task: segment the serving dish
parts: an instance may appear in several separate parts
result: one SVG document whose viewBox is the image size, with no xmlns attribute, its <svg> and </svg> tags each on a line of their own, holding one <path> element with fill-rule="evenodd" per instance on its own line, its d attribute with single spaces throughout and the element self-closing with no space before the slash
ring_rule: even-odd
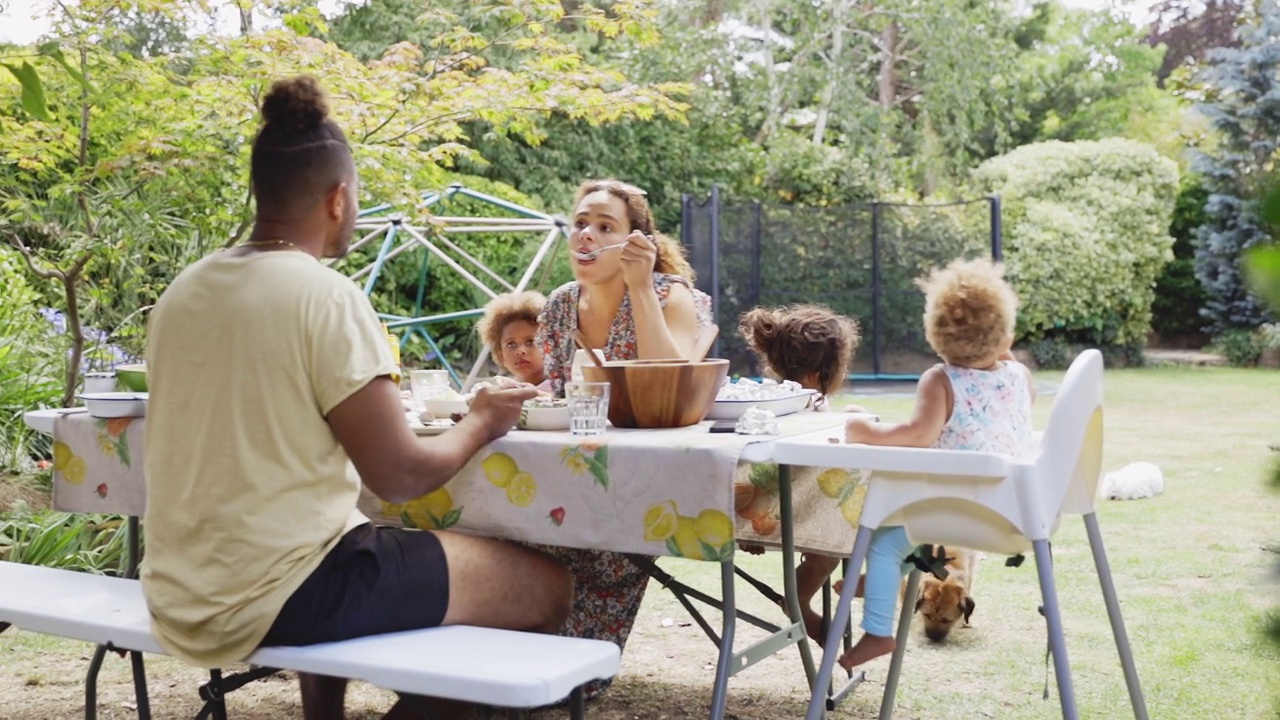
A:
<svg viewBox="0 0 1280 720">
<path fill-rule="evenodd" d="M 598 367 L 589 362 L 580 367 L 587 382 L 608 382 L 611 387 L 607 419 L 617 428 L 670 428 L 690 426 L 703 420 L 727 374 L 729 363 L 726 359 L 709 359 L 699 361 L 661 360 L 609 361 Z"/>
<path fill-rule="evenodd" d="M 777 417 L 787 415 L 804 410 L 811 402 L 816 391 L 807 389 L 795 394 L 765 400 L 753 399 L 727 400 L 716 400 L 708 414 L 706 419 L 721 420 L 737 420 L 748 408 L 757 407 L 771 412 Z"/>
<path fill-rule="evenodd" d="M 101 393 L 83 393 L 77 396 L 84 404 L 91 416 L 102 418 L 137 417 L 145 417 L 148 393 L 130 392 L 103 392 Z"/>
</svg>

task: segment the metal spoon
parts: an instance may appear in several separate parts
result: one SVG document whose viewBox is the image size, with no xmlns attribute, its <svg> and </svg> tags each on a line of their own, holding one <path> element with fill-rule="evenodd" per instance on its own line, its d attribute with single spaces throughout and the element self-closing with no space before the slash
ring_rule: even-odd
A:
<svg viewBox="0 0 1280 720">
<path fill-rule="evenodd" d="M 574 255 L 580 260 L 586 261 L 594 259 L 607 250 L 619 248 L 626 246 L 628 244 L 625 240 L 624 242 L 603 246 L 593 251 L 585 252 L 574 251 Z"/>
</svg>

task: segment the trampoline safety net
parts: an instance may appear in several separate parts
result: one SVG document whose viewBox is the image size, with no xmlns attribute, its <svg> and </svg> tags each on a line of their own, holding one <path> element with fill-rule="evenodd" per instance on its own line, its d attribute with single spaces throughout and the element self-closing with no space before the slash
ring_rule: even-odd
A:
<svg viewBox="0 0 1280 720">
<path fill-rule="evenodd" d="M 913 379 L 938 360 L 925 340 L 922 326 L 923 296 L 913 280 L 958 257 L 1000 257 L 1000 205 L 998 196 L 938 205 L 875 202 L 831 207 L 802 207 L 754 203 L 723 206 L 716 188 L 704 202 L 685 195 L 682 201 L 682 237 L 697 275 L 697 287 L 711 296 L 720 335 L 715 355 L 731 360 L 731 374 L 758 376 L 762 370 L 737 332 L 738 316 L 752 307 L 805 303 L 822 304 L 858 320 L 863 337 L 850 370 L 854 379 Z"/>
</svg>

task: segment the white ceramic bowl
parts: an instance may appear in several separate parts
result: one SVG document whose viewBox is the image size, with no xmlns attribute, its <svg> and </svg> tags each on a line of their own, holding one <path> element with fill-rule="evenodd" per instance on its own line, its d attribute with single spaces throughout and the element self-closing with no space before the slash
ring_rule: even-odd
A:
<svg viewBox="0 0 1280 720">
<path fill-rule="evenodd" d="M 128 392 L 104 392 L 100 393 L 82 393 L 77 397 L 83 401 L 91 416 L 102 418 L 135 417 L 145 417 L 148 393 Z"/>
<path fill-rule="evenodd" d="M 570 414 L 567 404 L 550 407 L 539 406 L 526 402 L 523 407 L 516 427 L 525 430 L 560 431 L 570 429 Z"/>
<path fill-rule="evenodd" d="M 749 407 L 756 407 L 770 411 L 777 417 L 783 416 L 804 410 L 810 403 L 815 393 L 813 390 L 802 390 L 797 394 L 766 400 L 716 400 L 707 416 L 707 419 L 718 420 L 738 420 Z"/>
<path fill-rule="evenodd" d="M 461 397 L 446 399 L 428 399 L 423 402 L 423 409 L 430 413 L 438 419 L 449 419 L 453 413 L 466 414 L 469 410 L 469 406 L 466 400 Z"/>
</svg>

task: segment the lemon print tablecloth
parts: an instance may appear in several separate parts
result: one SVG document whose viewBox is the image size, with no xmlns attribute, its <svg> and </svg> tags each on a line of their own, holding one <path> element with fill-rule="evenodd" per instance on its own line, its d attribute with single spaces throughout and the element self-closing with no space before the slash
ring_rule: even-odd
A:
<svg viewBox="0 0 1280 720">
<path fill-rule="evenodd" d="M 387 504 L 365 490 L 359 508 L 376 522 L 429 529 L 444 529 L 560 546 L 721 561 L 734 552 L 738 541 L 777 545 L 781 542 L 776 465 L 739 462 L 746 446 L 780 437 L 711 433 L 707 422 L 694 427 L 664 430 L 631 430 L 611 428 L 603 435 L 583 439 L 566 432 L 513 431 L 480 451 L 448 484 L 434 492 L 404 504 Z M 146 499 L 143 453 L 144 418 L 101 419 L 75 412 L 59 416 L 54 424 L 54 507 L 66 511 L 143 515 Z M 805 551 L 845 555 L 851 547 L 865 485 L 848 471 L 798 468 L 792 472 L 796 546 Z M 778 419 L 783 437 L 831 427 L 833 437 L 842 434 L 839 414 L 803 412 Z M 448 442 L 446 434 L 428 441 Z"/>
<path fill-rule="evenodd" d="M 780 541 L 776 522 L 777 466 L 739 463 L 746 445 L 779 437 L 710 433 L 708 422 L 696 426 L 665 430 L 628 430 L 611 428 L 599 437 L 575 437 L 566 432 L 514 431 L 483 449 L 445 487 L 408 503 L 385 504 L 366 491 L 360 509 L 377 522 L 430 529 L 447 529 L 553 545 L 683 557 L 707 561 L 727 559 L 741 539 L 775 544 Z M 859 500 L 856 483 L 826 480 L 826 491 L 802 471 L 793 478 L 796 487 L 814 485 L 813 492 L 798 492 L 797 536 L 806 538 L 798 547 L 811 551 L 848 554 L 854 532 L 844 517 Z M 839 415 L 805 412 L 779 419 L 783 436 L 832 427 L 834 437 L 843 421 Z M 752 502 L 744 504 L 742 488 L 755 476 Z"/>
<path fill-rule="evenodd" d="M 146 496 L 142 449 L 143 423 L 141 418 L 95 418 L 83 411 L 58 415 L 54 425 L 52 505 L 56 510 L 85 513 L 109 513 L 141 516 L 145 509 Z"/>
</svg>

